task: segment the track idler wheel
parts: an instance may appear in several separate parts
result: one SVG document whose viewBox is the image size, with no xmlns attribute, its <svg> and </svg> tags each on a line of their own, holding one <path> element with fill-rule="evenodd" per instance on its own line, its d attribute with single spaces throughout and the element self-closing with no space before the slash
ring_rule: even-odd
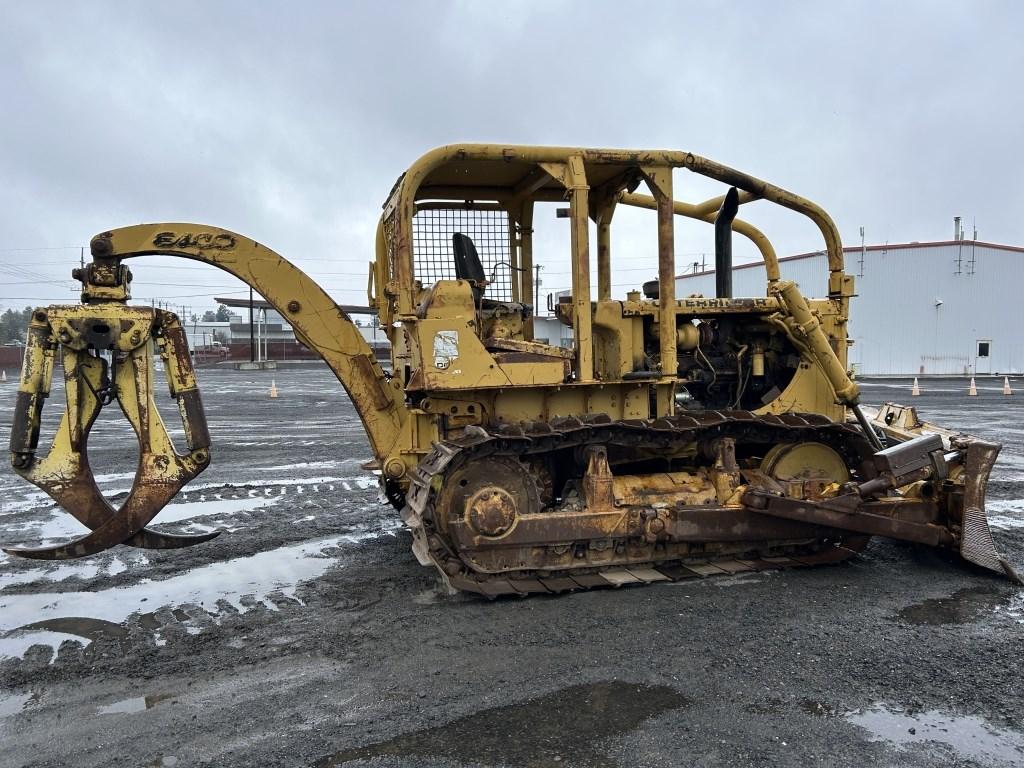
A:
<svg viewBox="0 0 1024 768">
<path fill-rule="evenodd" d="M 513 458 L 498 457 L 480 459 L 458 469 L 445 481 L 439 509 L 450 510 L 451 519 L 462 519 L 475 535 L 487 539 L 500 538 L 512 529 L 521 515 L 541 511 L 540 498 L 536 482 L 525 466 Z"/>
<path fill-rule="evenodd" d="M 13 469 L 25 479 L 37 486 L 92 531 L 77 540 L 55 546 L 5 549 L 9 554 L 36 559 L 66 559 L 91 555 L 122 543 L 131 546 L 157 549 L 178 548 L 206 541 L 220 534 L 178 535 L 155 532 L 145 527 L 179 490 L 208 466 L 210 440 L 184 332 L 175 314 L 159 310 L 108 303 L 84 306 L 53 306 L 35 311 L 30 325 L 10 445 Z M 132 489 L 120 508 L 114 508 L 97 488 L 87 455 L 88 436 L 101 408 L 116 400 L 137 435 L 140 457 Z M 189 453 L 177 454 L 153 400 L 155 376 L 150 348 L 151 341 L 161 354 L 171 395 L 178 401 Z M 48 453 L 42 457 L 36 456 L 42 409 L 51 385 L 54 356 L 59 352 L 63 364 L 67 406 Z"/>
</svg>

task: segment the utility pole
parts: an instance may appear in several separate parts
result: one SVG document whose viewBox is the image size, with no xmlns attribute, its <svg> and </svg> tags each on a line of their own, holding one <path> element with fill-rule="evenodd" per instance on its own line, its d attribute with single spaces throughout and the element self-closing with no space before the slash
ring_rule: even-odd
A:
<svg viewBox="0 0 1024 768">
<path fill-rule="evenodd" d="M 858 276 L 863 278 L 864 272 L 864 267 L 866 250 L 865 241 L 865 229 L 862 225 L 860 228 L 861 244 L 861 250 Z"/>
<path fill-rule="evenodd" d="M 534 282 L 535 290 L 534 317 L 539 311 L 539 290 L 541 283 L 539 275 L 540 275 L 540 271 L 544 266 L 540 264 L 534 265 L 535 274 L 535 278 Z"/>
<path fill-rule="evenodd" d="M 255 336 L 254 323 L 253 300 L 253 291 L 250 286 L 249 293 L 249 315 L 250 337 L 250 361 L 251 363 L 255 362 Z"/>
</svg>

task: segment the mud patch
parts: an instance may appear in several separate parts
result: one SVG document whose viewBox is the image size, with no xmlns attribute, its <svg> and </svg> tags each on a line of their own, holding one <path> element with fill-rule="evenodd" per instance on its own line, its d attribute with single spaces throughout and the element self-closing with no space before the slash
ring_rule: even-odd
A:
<svg viewBox="0 0 1024 768">
<path fill-rule="evenodd" d="M 929 599 L 903 608 L 898 615 L 901 620 L 917 625 L 951 625 L 972 623 L 983 616 L 1010 607 L 1011 603 L 1006 592 L 987 586 L 962 588 L 949 596 Z"/>
<path fill-rule="evenodd" d="M 128 637 L 128 630 L 122 625 L 108 621 L 87 617 L 62 617 L 35 622 L 19 627 L 18 630 L 30 631 L 35 630 L 45 630 L 78 636 L 90 641 L 97 640 L 103 638 L 117 640 L 122 640 Z"/>
<path fill-rule="evenodd" d="M 647 719 L 664 712 L 686 706 L 689 702 L 685 697 L 667 686 L 649 686 L 615 681 L 570 687 L 523 703 L 484 710 L 436 728 L 414 731 L 384 742 L 339 752 L 315 762 L 317 768 L 339 766 L 351 761 L 381 756 L 406 757 L 444 757 L 467 763 L 527 765 L 560 765 L 584 768 L 612 768 L 620 763 L 608 755 L 606 740 L 634 729 Z"/>
<path fill-rule="evenodd" d="M 836 704 L 815 699 L 803 698 L 798 703 L 799 708 L 807 714 L 815 717 L 828 718 L 834 718 L 845 714 Z"/>
</svg>

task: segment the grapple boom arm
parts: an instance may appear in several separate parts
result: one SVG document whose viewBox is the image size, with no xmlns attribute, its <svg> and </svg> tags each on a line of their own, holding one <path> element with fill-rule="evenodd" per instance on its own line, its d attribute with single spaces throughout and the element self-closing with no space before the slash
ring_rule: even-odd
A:
<svg viewBox="0 0 1024 768">
<path fill-rule="evenodd" d="M 92 531 L 67 544 L 30 549 L 8 549 L 11 554 L 42 559 L 60 559 L 90 555 L 118 544 L 155 548 L 182 547 L 212 538 L 216 533 L 193 536 L 162 534 L 145 527 L 187 482 L 208 465 L 210 440 L 184 331 L 177 317 L 168 311 L 127 306 L 131 275 L 123 259 L 145 255 L 169 255 L 201 261 L 226 270 L 258 291 L 290 322 L 298 338 L 326 361 L 350 396 L 362 420 L 375 456 L 385 457 L 396 440 L 406 416 L 401 390 L 391 385 L 363 337 L 348 317 L 316 283 L 273 251 L 249 239 L 223 229 L 193 224 L 157 224 L 129 227 L 100 234 L 91 241 L 93 262 L 73 275 L 83 283 L 82 304 L 36 309 L 31 320 L 10 446 L 13 467 L 21 476 L 39 487 Z M 88 434 L 102 407 L 116 399 L 136 434 L 141 452 L 133 488 L 120 508 L 115 510 L 98 490 L 87 457 Z M 171 395 L 177 400 L 187 441 L 187 454 L 177 454 L 156 408 L 151 345 L 160 351 Z M 47 455 L 37 457 L 42 408 L 50 390 L 54 359 L 59 353 L 63 366 L 68 406 Z"/>
<path fill-rule="evenodd" d="M 373 352 L 352 320 L 316 282 L 273 250 L 251 239 L 227 230 L 202 224 L 179 223 L 140 224 L 105 232 L 93 238 L 90 245 L 95 263 L 120 265 L 125 259 L 148 255 L 174 256 L 210 264 L 230 273 L 251 287 L 270 303 L 293 328 L 298 339 L 324 360 L 347 392 L 361 419 L 374 455 L 379 461 L 386 457 L 398 438 L 407 414 L 404 404 L 404 392 L 388 381 Z"/>
</svg>

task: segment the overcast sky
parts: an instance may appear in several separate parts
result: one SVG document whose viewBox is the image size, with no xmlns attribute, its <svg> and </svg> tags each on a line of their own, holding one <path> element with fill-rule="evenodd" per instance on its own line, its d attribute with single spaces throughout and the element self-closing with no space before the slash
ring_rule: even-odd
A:
<svg viewBox="0 0 1024 768">
<path fill-rule="evenodd" d="M 950 239 L 956 214 L 984 240 L 1024 245 L 1024 99 L 1022 95 L 1024 4 L 1017 2 L 834 3 L 448 2 L 385 3 L 125 2 L 66 3 L 0 0 L 0 306 L 76 300 L 67 274 L 92 234 L 114 227 L 149 221 L 197 221 L 232 229 L 265 243 L 309 272 L 341 303 L 365 303 L 365 276 L 381 204 L 401 170 L 434 145 L 465 141 L 685 149 L 714 158 L 808 196 L 833 213 L 846 244 L 858 244 L 862 224 L 871 243 Z M 136 298 L 161 298 L 196 310 L 211 307 L 213 294 L 246 294 L 238 281 L 210 267 L 134 264 Z M 820 249 L 817 231 L 791 214 L 774 214 L 762 202 L 741 214 L 765 230 L 781 255 Z M 621 247 L 617 286 L 653 278 L 654 258 L 646 228 L 636 241 Z M 711 249 L 710 233 L 683 227 L 676 232 L 680 265 Z M 563 288 L 568 280 L 564 253 L 539 253 L 546 288 Z M 678 171 L 676 197 L 696 200 L 712 192 Z"/>
</svg>

